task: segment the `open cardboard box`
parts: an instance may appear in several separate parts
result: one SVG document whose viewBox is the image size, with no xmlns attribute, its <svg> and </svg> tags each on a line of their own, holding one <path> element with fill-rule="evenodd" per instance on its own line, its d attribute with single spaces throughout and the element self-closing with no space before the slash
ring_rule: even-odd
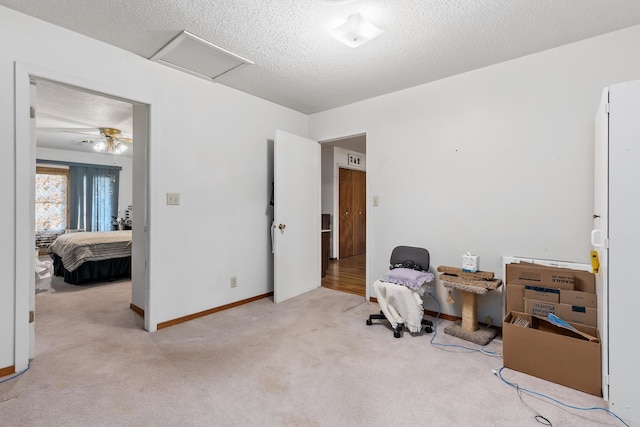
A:
<svg viewBox="0 0 640 427">
<path fill-rule="evenodd" d="M 509 284 L 539 287 L 580 291 L 590 293 L 595 293 L 595 276 L 593 273 L 586 271 L 544 266 L 523 262 L 517 263 L 507 264 L 506 269 L 506 277 L 505 284 Z"/>
<path fill-rule="evenodd" d="M 545 318 L 520 312 L 509 312 L 506 316 L 503 323 L 503 355 L 505 367 L 525 373 L 597 396 L 602 396 L 601 387 L 601 346 L 597 328 L 576 324 L 572 324 L 575 330 L 553 324 Z M 529 321 L 530 327 L 517 326 L 511 322 L 518 317 Z"/>
</svg>

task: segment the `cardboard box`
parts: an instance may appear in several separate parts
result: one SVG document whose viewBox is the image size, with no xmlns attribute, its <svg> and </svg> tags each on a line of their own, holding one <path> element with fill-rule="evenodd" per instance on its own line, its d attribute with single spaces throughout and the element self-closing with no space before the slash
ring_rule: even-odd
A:
<svg viewBox="0 0 640 427">
<path fill-rule="evenodd" d="M 505 313 L 509 313 L 511 311 L 515 311 L 524 312 L 524 297 L 525 285 L 510 285 L 506 287 L 506 297 L 505 306 L 506 308 Z"/>
<path fill-rule="evenodd" d="M 524 313 L 516 312 L 509 312 L 505 318 L 503 324 L 503 354 L 505 367 L 525 373 L 597 396 L 601 396 L 601 350 L 598 332 L 596 328 L 576 324 L 572 325 L 579 331 L 554 325 L 545 319 Z M 517 317 L 523 318 L 529 322 L 531 327 L 516 326 L 510 322 Z"/>
<path fill-rule="evenodd" d="M 547 317 L 548 313 L 553 313 L 557 314 L 559 303 L 552 303 L 548 302 L 529 299 L 525 299 L 525 308 L 524 313 L 531 314 L 543 317 Z"/>
<path fill-rule="evenodd" d="M 575 290 L 575 279 L 574 270 L 541 266 L 528 263 L 513 263 L 506 265 L 506 284 L 511 285 L 515 284 L 535 287 L 550 288 L 557 288 L 571 290 Z"/>
<path fill-rule="evenodd" d="M 560 298 L 561 290 L 559 289 L 542 288 L 538 287 L 525 286 L 524 297 L 527 299 L 531 299 L 535 300 L 548 302 L 553 303 L 560 303 Z"/>
<path fill-rule="evenodd" d="M 564 268 L 542 266 L 542 265 L 526 262 L 519 262 L 521 263 L 509 264 L 507 266 L 507 270 L 509 270 L 509 266 L 514 265 L 516 266 L 527 267 L 534 269 L 550 269 L 560 274 L 573 275 L 574 279 L 574 290 L 590 293 L 596 293 L 595 279 L 595 275 L 591 272 L 583 270 L 576 270 Z M 552 288 L 558 287 L 563 289 L 567 288 L 560 286 L 549 286 Z M 508 279 L 505 283 L 509 283 Z"/>
<path fill-rule="evenodd" d="M 554 313 L 563 320 L 571 323 L 597 327 L 597 309 L 595 308 L 560 303 Z"/>
<path fill-rule="evenodd" d="M 590 293 L 578 291 L 564 291 L 560 293 L 560 303 L 580 306 L 585 307 L 597 308 L 597 295 L 593 293 Z"/>
<path fill-rule="evenodd" d="M 596 287 L 595 276 L 592 272 L 580 270 L 573 270 L 575 282 L 574 283 L 576 291 L 595 294 L 596 292 Z"/>
</svg>

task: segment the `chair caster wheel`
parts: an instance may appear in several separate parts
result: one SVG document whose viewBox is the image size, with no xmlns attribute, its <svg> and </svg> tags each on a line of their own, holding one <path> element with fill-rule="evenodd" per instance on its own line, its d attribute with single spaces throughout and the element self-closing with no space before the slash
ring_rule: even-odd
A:
<svg viewBox="0 0 640 427">
<path fill-rule="evenodd" d="M 401 333 L 397 331 L 394 331 L 394 336 L 395 338 L 399 338 L 401 337 Z"/>
<path fill-rule="evenodd" d="M 372 323 L 371 319 L 366 319 L 366 324 L 368 325 L 372 325 Z"/>
<path fill-rule="evenodd" d="M 430 333 L 434 332 L 433 331 L 432 327 L 426 327 L 425 330 L 425 332 L 430 334 Z"/>
</svg>

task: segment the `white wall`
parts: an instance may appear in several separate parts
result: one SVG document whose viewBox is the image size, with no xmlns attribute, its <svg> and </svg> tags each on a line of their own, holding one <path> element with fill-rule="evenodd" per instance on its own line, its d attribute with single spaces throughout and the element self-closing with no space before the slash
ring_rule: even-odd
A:
<svg viewBox="0 0 640 427">
<path fill-rule="evenodd" d="M 310 119 L 310 137 L 321 140 L 340 134 L 349 135 L 356 129 L 366 131 L 369 198 L 379 196 L 379 206 L 373 208 L 369 199 L 369 285 L 387 269 L 389 253 L 396 245 L 413 245 L 427 248 L 431 253 L 434 272 L 438 265 L 461 266 L 461 255 L 467 251 L 480 254 L 480 268 L 501 275 L 501 256 L 506 255 L 584 262 L 589 262 L 589 233 L 592 227 L 593 189 L 593 120 L 603 87 L 613 83 L 637 79 L 640 75 L 640 57 L 637 53 L 640 25 L 602 36 L 402 91 L 313 115 Z M 495 322 L 502 317 L 501 290 L 479 298 L 479 320 L 490 314 Z M 436 292 L 444 313 L 461 316 L 460 295 L 455 295 L 456 304 L 447 304 L 445 288 L 438 282 Z M 438 309 L 433 300 L 426 300 L 425 308 Z"/>
<path fill-rule="evenodd" d="M 118 215 L 124 217 L 125 211 L 129 205 L 132 205 L 132 158 L 123 156 L 117 157 L 115 165 L 113 155 L 108 154 L 81 152 L 66 150 L 61 150 L 43 147 L 36 147 L 36 159 L 62 161 L 111 166 L 117 166 L 121 167 L 119 175 L 119 186 Z"/>
<path fill-rule="evenodd" d="M 158 323 L 271 291 L 273 287 L 272 278 L 265 274 L 273 269 L 269 238 L 270 212 L 267 207 L 271 191 L 272 169 L 269 165 L 268 139 L 274 139 L 276 127 L 305 137 L 309 131 L 307 116 L 252 96 L 188 75 L 96 41 L 4 8 L 0 6 L 0 40 L 12 40 L 0 49 L 0 176 L 7 195 L 14 194 L 16 170 L 23 170 L 31 165 L 14 164 L 14 61 L 97 87 L 131 100 L 146 100 L 150 103 L 149 190 L 149 228 L 150 254 L 149 273 L 154 317 Z M 16 282 L 14 249 L 16 244 L 12 232 L 0 241 L 0 268 L 4 272 L 0 287 L 0 368 L 14 365 L 15 292 L 29 285 Z M 0 211 L 0 221 L 4 224 L 16 224 L 15 200 Z M 181 196 L 181 206 L 165 206 L 165 192 L 178 192 Z M 229 276 L 238 276 L 238 288 L 229 288 Z M 110 64 L 104 69 L 95 64 Z"/>
</svg>

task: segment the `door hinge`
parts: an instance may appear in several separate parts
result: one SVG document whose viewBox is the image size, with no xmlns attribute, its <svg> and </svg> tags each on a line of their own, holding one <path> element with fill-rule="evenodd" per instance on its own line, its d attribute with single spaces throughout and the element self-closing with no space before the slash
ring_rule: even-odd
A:
<svg viewBox="0 0 640 427">
<path fill-rule="evenodd" d="M 610 103 L 606 103 L 604 106 L 605 110 L 606 113 L 610 113 Z"/>
<path fill-rule="evenodd" d="M 610 384 L 610 379 L 609 375 L 604 375 L 604 379 L 605 385 L 609 386 Z"/>
<path fill-rule="evenodd" d="M 35 107 L 31 106 L 30 109 L 30 118 L 32 119 L 36 117 L 36 112 Z"/>
<path fill-rule="evenodd" d="M 35 313 L 32 309 L 30 312 L 29 310 L 29 323 L 34 323 L 35 319 Z"/>
<path fill-rule="evenodd" d="M 605 238 L 604 241 L 604 247 L 608 249 L 609 247 L 610 242 L 609 238 Z"/>
</svg>

